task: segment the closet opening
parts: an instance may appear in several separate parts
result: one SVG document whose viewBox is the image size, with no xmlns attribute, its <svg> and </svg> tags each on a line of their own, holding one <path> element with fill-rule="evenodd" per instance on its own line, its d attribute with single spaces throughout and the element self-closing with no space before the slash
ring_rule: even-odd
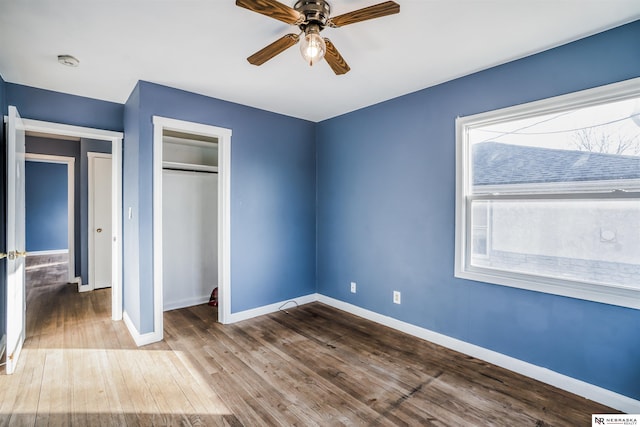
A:
<svg viewBox="0 0 640 427">
<path fill-rule="evenodd" d="M 230 314 L 229 248 L 230 148 L 231 130 L 222 128 L 154 116 L 154 327 L 156 336 L 161 339 L 162 329 L 162 317 L 164 311 L 208 303 L 213 291 L 217 287 L 218 307 L 211 307 L 212 313 L 221 323 L 226 323 Z"/>
<path fill-rule="evenodd" d="M 218 287 L 217 227 L 218 207 L 217 199 L 218 187 L 218 137 L 194 135 L 168 130 L 163 130 L 163 154 L 162 171 L 163 203 L 162 209 L 163 225 L 163 311 L 207 303 L 213 290 Z"/>
</svg>

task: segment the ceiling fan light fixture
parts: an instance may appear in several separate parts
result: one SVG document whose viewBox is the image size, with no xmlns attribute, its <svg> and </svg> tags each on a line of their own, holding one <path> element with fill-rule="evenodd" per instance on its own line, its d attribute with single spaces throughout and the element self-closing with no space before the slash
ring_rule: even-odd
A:
<svg viewBox="0 0 640 427">
<path fill-rule="evenodd" d="M 300 47 L 301 53 L 306 62 L 311 66 L 323 59 L 326 51 L 326 45 L 324 40 L 320 35 L 320 27 L 314 23 L 306 27 L 305 31 L 305 35 L 301 42 Z"/>
<path fill-rule="evenodd" d="M 301 37 L 300 50 L 304 59 L 310 66 L 324 58 L 336 75 L 341 75 L 349 72 L 350 68 L 334 44 L 327 38 L 322 38 L 319 33 L 326 27 L 337 28 L 356 23 L 399 13 L 401 5 L 391 0 L 387 1 L 332 17 L 331 8 L 327 0 L 297 0 L 293 7 L 287 6 L 279 0 L 236 0 L 236 5 L 252 11 L 297 27 L 302 31 L 297 34 L 291 33 L 283 36 L 247 58 L 248 62 L 254 65 L 261 65 L 299 42 Z"/>
</svg>

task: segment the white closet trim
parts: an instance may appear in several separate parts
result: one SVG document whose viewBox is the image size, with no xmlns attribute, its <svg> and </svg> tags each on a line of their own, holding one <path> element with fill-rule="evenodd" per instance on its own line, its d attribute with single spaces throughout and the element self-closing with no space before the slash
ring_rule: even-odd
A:
<svg viewBox="0 0 640 427">
<path fill-rule="evenodd" d="M 153 258 L 154 293 L 153 301 L 154 325 L 154 339 L 161 340 L 163 336 L 163 287 L 162 280 L 163 276 L 162 217 L 162 182 L 163 160 L 163 130 L 169 130 L 191 134 L 217 138 L 218 142 L 218 270 L 219 279 L 218 294 L 219 299 L 218 314 L 219 322 L 226 323 L 230 322 L 231 311 L 230 244 L 230 202 L 231 188 L 230 184 L 231 168 L 231 129 L 190 122 L 157 116 L 153 116 L 153 233 L 154 237 Z"/>
</svg>

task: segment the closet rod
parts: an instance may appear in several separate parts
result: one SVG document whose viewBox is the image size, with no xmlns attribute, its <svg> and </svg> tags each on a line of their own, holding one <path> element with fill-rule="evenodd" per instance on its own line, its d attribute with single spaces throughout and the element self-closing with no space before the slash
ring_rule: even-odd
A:
<svg viewBox="0 0 640 427">
<path fill-rule="evenodd" d="M 217 171 L 199 170 L 184 168 L 183 168 L 163 167 L 163 170 L 179 171 L 186 172 L 200 173 L 213 174 L 218 174 L 218 172 Z"/>
</svg>

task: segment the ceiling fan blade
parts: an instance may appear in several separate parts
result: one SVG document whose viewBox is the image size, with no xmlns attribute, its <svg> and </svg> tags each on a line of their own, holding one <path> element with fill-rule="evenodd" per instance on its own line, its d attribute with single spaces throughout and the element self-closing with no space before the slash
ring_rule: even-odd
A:
<svg viewBox="0 0 640 427">
<path fill-rule="evenodd" d="M 290 47 L 294 45 L 298 42 L 299 38 L 298 34 L 287 34 L 254 54 L 247 58 L 248 62 L 254 65 L 261 65 Z"/>
<path fill-rule="evenodd" d="M 264 15 L 292 25 L 300 23 L 305 18 L 298 11 L 275 0 L 236 0 L 236 5 Z"/>
<path fill-rule="evenodd" d="M 333 44 L 328 38 L 324 38 L 326 46 L 326 51 L 324 57 L 326 61 L 332 69 L 336 75 L 346 74 L 350 69 L 349 65 L 346 62 Z"/>
<path fill-rule="evenodd" d="M 367 20 L 386 16 L 399 13 L 401 6 L 393 1 L 387 1 L 382 3 L 353 11 L 334 17 L 330 18 L 328 25 L 335 28 Z"/>
</svg>

